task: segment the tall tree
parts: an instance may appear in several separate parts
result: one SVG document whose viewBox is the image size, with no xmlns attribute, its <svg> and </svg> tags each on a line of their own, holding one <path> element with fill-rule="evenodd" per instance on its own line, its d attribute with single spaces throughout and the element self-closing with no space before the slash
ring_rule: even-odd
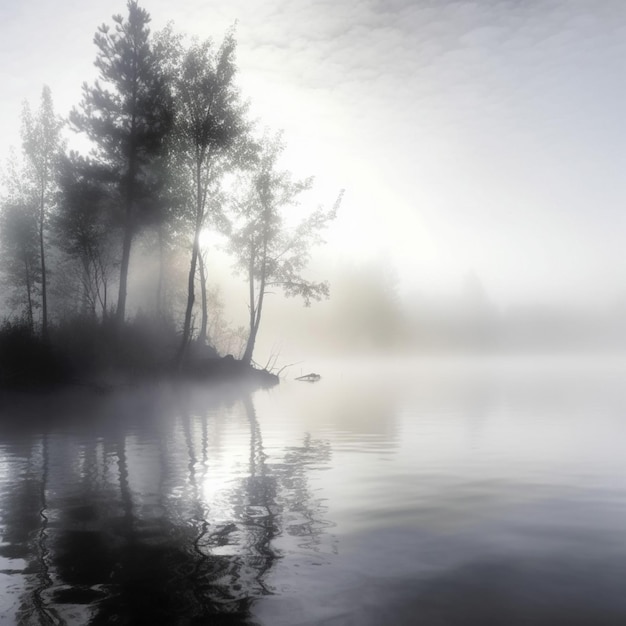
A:
<svg viewBox="0 0 626 626">
<path fill-rule="evenodd" d="M 235 154 L 243 151 L 246 144 L 243 140 L 247 126 L 244 117 L 244 107 L 240 104 L 239 93 L 234 82 L 236 70 L 234 55 L 236 45 L 233 33 L 229 31 L 220 47 L 216 48 L 211 41 L 195 42 L 185 49 L 180 41 L 170 37 L 168 44 L 177 60 L 174 82 L 175 111 L 174 150 L 179 166 L 185 173 L 184 184 L 186 191 L 182 194 L 188 201 L 187 214 L 192 235 L 192 245 L 183 333 L 178 358 L 180 365 L 190 338 L 192 314 L 195 298 L 195 282 L 200 244 L 200 234 L 207 221 L 208 212 L 215 207 L 221 177 L 231 165 Z"/>
<path fill-rule="evenodd" d="M 48 309 L 46 234 L 49 211 L 51 207 L 57 182 L 59 157 L 62 151 L 61 132 L 63 124 L 60 118 L 55 115 L 50 88 L 44 85 L 42 92 L 40 106 L 36 114 L 32 113 L 28 104 L 24 104 L 22 119 L 22 138 L 24 155 L 28 166 L 29 177 L 33 187 L 33 194 L 36 199 L 38 214 L 38 236 L 41 286 L 42 327 L 42 336 L 47 339 L 48 331 Z"/>
<path fill-rule="evenodd" d="M 116 319 L 119 325 L 124 321 L 126 306 L 128 276 L 132 242 L 142 218 L 142 209 L 150 204 L 152 185 L 150 169 L 161 150 L 170 125 L 171 118 L 168 93 L 159 65 L 159 60 L 152 47 L 149 27 L 150 15 L 133 0 L 127 3 L 128 15 L 125 20 L 121 15 L 113 15 L 114 29 L 102 24 L 93 39 L 99 51 L 95 62 L 101 78 L 91 86 L 84 84 L 81 111 L 73 109 L 70 119 L 77 129 L 86 133 L 94 144 L 94 157 L 99 163 L 107 166 L 117 181 L 118 202 L 122 213 L 123 231 Z"/>
<path fill-rule="evenodd" d="M 21 312 L 32 332 L 34 328 L 34 311 L 38 306 L 37 298 L 40 280 L 40 268 L 38 248 L 38 216 L 36 199 L 33 195 L 32 185 L 28 185 L 28 176 L 24 165 L 18 154 L 12 150 L 3 177 L 4 196 L 1 201 L 0 210 L 0 245 L 2 277 L 10 292 L 9 302 Z"/>
<path fill-rule="evenodd" d="M 341 202 L 343 191 L 338 197 L 332 208 L 327 211 L 321 208 L 312 212 L 294 228 L 287 228 L 284 211 L 296 207 L 300 195 L 311 188 L 312 179 L 294 180 L 289 172 L 279 169 L 278 161 L 285 147 L 279 136 L 263 139 L 262 151 L 255 170 L 249 175 L 244 195 L 232 203 L 232 227 L 230 237 L 230 248 L 236 259 L 236 269 L 247 277 L 249 296 L 249 334 L 242 360 L 247 363 L 251 362 L 262 315 L 265 295 L 272 289 L 280 289 L 288 296 L 301 296 L 308 307 L 312 300 L 328 297 L 329 287 L 327 282 L 313 282 L 303 278 L 303 273 L 310 259 L 311 246 L 322 242 L 321 232 L 335 216 Z"/>
</svg>

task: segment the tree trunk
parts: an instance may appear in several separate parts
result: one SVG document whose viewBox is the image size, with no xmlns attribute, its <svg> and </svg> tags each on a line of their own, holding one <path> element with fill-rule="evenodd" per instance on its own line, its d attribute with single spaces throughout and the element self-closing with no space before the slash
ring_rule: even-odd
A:
<svg viewBox="0 0 626 626">
<path fill-rule="evenodd" d="M 133 112 L 130 131 L 131 139 L 128 150 L 128 170 L 126 182 L 126 187 L 124 196 L 125 200 L 125 213 L 124 234 L 122 252 L 122 257 L 120 267 L 120 276 L 117 307 L 115 321 L 118 331 L 122 327 L 125 318 L 125 314 L 127 291 L 127 282 L 133 234 L 133 208 L 135 187 L 135 181 L 137 172 L 136 153 L 136 122 L 135 113 Z M 136 100 L 136 94 L 133 90 L 133 100 Z M 136 84 L 132 89 L 136 90 Z"/>
<path fill-rule="evenodd" d="M 207 328 L 208 320 L 206 275 L 204 258 L 202 252 L 200 252 L 198 258 L 201 292 L 202 313 L 201 318 L 201 325 L 198 340 L 201 344 L 205 344 L 207 341 Z"/>
<path fill-rule="evenodd" d="M 198 236 L 196 235 L 193 246 L 189 273 L 188 278 L 188 294 L 187 303 L 184 321 L 183 332 L 177 360 L 179 368 L 181 366 L 188 343 L 190 339 L 191 327 L 191 321 L 192 311 L 195 300 L 195 293 L 194 286 L 198 252 Z"/>
<path fill-rule="evenodd" d="M 263 237 L 263 244 L 258 299 L 255 307 L 254 288 L 254 273 L 255 257 L 253 252 L 255 243 L 251 242 L 250 253 L 249 273 L 250 297 L 250 333 L 244 354 L 242 359 L 247 365 L 251 364 L 255 344 L 261 317 L 265 292 L 267 276 L 267 255 L 269 234 L 267 228 L 269 210 L 264 211 L 265 227 Z"/>
<path fill-rule="evenodd" d="M 256 338 L 258 328 L 253 326 L 250 331 L 250 332 L 244 353 L 242 357 L 242 362 L 247 365 L 251 365 Z"/>
<path fill-rule="evenodd" d="M 163 225 L 159 222 L 158 231 L 159 259 L 159 267 L 157 287 L 156 298 L 156 311 L 159 318 L 163 316 L 164 312 L 163 299 L 164 275 L 165 271 Z"/>
<path fill-rule="evenodd" d="M 28 324 L 31 331 L 33 331 L 34 323 L 33 309 L 32 296 L 32 290 L 28 259 L 25 252 L 24 256 L 25 274 L 27 297 L 27 314 Z"/>
<path fill-rule="evenodd" d="M 44 192 L 44 188 L 42 185 L 40 202 L 39 229 L 40 258 L 41 264 L 42 298 L 42 337 L 44 341 L 48 339 L 48 323 L 47 300 L 47 291 L 46 270 L 45 257 L 44 234 L 44 211 L 45 207 Z"/>
<path fill-rule="evenodd" d="M 126 216 L 122 252 L 122 256 L 120 268 L 120 276 L 118 298 L 116 313 L 116 324 L 119 330 L 124 323 L 127 292 L 127 282 L 130 256 L 132 241 L 132 231 L 131 208 L 130 203 L 126 210 Z"/>
<path fill-rule="evenodd" d="M 250 365 L 251 363 L 260 322 L 264 299 L 265 291 L 265 269 L 266 265 L 264 260 L 262 266 L 263 270 L 260 282 L 258 300 L 255 296 L 254 267 L 255 259 L 252 248 L 251 250 L 249 268 L 249 288 L 250 310 L 250 332 L 242 360 L 245 364 Z"/>
<path fill-rule="evenodd" d="M 190 268 L 188 279 L 188 295 L 182 336 L 177 358 L 177 364 L 180 369 L 182 365 L 185 353 L 190 339 L 192 311 L 195 299 L 195 277 L 199 246 L 200 231 L 202 227 L 203 217 L 203 204 L 202 191 L 201 170 L 202 162 L 199 160 L 196 165 L 196 219 Z"/>
<path fill-rule="evenodd" d="M 248 269 L 249 293 L 249 310 L 250 314 L 249 327 L 249 334 L 242 360 L 245 364 L 249 365 L 251 362 L 255 342 L 256 338 L 255 325 L 256 314 L 255 301 L 254 276 L 254 245 L 252 241 L 250 243 L 250 257 Z"/>
<path fill-rule="evenodd" d="M 81 296 L 80 313 L 82 317 L 87 317 L 89 313 L 95 314 L 95 302 L 90 292 L 92 291 L 91 286 L 92 285 L 90 267 L 89 261 L 86 255 L 81 255 L 82 275 L 82 285 Z"/>
</svg>

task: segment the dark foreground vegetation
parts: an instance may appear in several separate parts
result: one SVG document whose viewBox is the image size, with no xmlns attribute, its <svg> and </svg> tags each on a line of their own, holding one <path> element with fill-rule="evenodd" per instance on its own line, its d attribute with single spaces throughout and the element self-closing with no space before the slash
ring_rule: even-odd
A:
<svg viewBox="0 0 626 626">
<path fill-rule="evenodd" d="M 321 242 L 320 234 L 336 213 L 342 194 L 328 210 L 319 207 L 288 217 L 313 182 L 310 178 L 297 180 L 284 168 L 282 135 L 261 130 L 249 119 L 247 106 L 236 83 L 236 42 L 232 31 L 221 42 L 192 40 L 170 27 L 154 35 L 149 29 L 150 15 L 133 0 L 128 1 L 126 15 L 117 15 L 95 33 L 97 80 L 83 83 L 82 99 L 65 119 L 55 113 L 50 89 L 44 86 L 39 107 L 35 111 L 25 102 L 21 123 L 22 146 L 7 163 L 0 198 L 0 304 L 6 320 L 0 332 L 0 385 L 12 386 L 49 384 L 108 376 L 144 376 L 172 372 L 209 377 L 255 372 L 251 365 L 267 293 L 302 297 L 305 304 L 328 296 L 328 283 L 305 278 L 311 247 Z M 235 273 L 242 278 L 247 295 L 248 327 L 226 332 L 218 301 L 211 286 L 206 241 L 211 232 L 223 239 Z M 68 149 L 67 132 L 80 137 L 85 153 Z M 229 334 L 240 340 L 219 346 L 219 338 Z M 238 356 L 218 359 L 217 351 Z"/>
<path fill-rule="evenodd" d="M 259 369 L 231 355 L 221 356 L 210 346 L 193 342 L 189 345 L 183 363 L 178 362 L 176 355 L 180 338 L 176 328 L 166 321 L 159 322 L 138 318 L 118 329 L 111 321 L 102 324 L 87 318 L 76 318 L 69 322 L 52 326 L 45 340 L 26 323 L 5 322 L 0 331 L 0 388 L 21 390 L 46 389 L 70 385 L 80 385 L 103 391 L 118 385 L 167 378 L 209 382 L 244 381 L 260 386 L 271 386 L 278 383 L 278 376 L 264 369 Z"/>
</svg>

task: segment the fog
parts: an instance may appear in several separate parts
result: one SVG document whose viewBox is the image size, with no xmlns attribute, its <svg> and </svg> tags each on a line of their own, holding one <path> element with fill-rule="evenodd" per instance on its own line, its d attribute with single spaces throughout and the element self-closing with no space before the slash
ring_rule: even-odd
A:
<svg viewBox="0 0 626 626">
<path fill-rule="evenodd" d="M 383 253 L 369 259 L 352 259 L 330 254 L 327 245 L 315 250 L 307 277 L 329 280 L 330 297 L 305 308 L 301 300 L 286 298 L 278 292 L 269 294 L 257 346 L 255 361 L 261 365 L 271 364 L 277 368 L 294 363 L 299 365 L 287 371 L 294 373 L 321 358 L 358 356 L 501 355 L 563 354 L 578 355 L 620 355 L 626 350 L 626 297 L 592 299 L 582 292 L 580 298 L 536 297 L 518 298 L 513 304 L 505 304 L 493 295 L 478 274 L 471 272 L 459 278 L 456 285 L 431 290 L 410 288 L 400 278 L 401 274 L 390 255 Z M 215 299 L 210 338 L 220 350 L 237 354 L 242 348 L 248 316 L 246 284 L 232 274 L 232 260 L 219 246 L 206 250 L 208 281 Z M 134 295 L 130 302 L 133 312 L 151 311 L 158 267 L 148 259 L 138 253 L 131 281 Z M 183 286 L 187 269 L 187 258 L 178 258 L 170 267 L 172 284 Z"/>
<path fill-rule="evenodd" d="M 465 276 L 475 271 L 497 308 L 544 306 L 610 309 L 623 293 L 626 280 L 623 262 L 623 113 L 626 97 L 621 78 L 625 46 L 626 7 L 619 1 L 552 0 L 546 3 L 472 2 L 339 2 L 335 12 L 305 1 L 280 6 L 270 1 L 256 4 L 183 1 L 174 6 L 158 0 L 147 3 L 156 30 L 172 19 L 178 28 L 202 36 L 218 37 L 237 19 L 241 90 L 250 98 L 252 113 L 272 127 L 285 129 L 291 167 L 300 174 L 317 176 L 316 192 L 324 203 L 340 188 L 347 188 L 342 209 L 328 237 L 328 263 L 332 266 L 340 255 L 350 265 L 384 253 L 393 260 L 401 298 L 417 292 L 436 302 L 459 295 Z M 81 82 L 95 75 L 92 40 L 94 27 L 124 7 L 122 2 L 83 6 L 63 0 L 52 8 L 35 1 L 4 8 L 3 87 L 0 116 L 4 150 L 19 143 L 17 122 L 22 100 L 36 101 L 42 84 L 50 84 L 59 112 L 65 114 L 79 100 Z"/>
<path fill-rule="evenodd" d="M 626 3 L 622 0 L 339 0 L 333 1 L 167 0 L 23 0 L 0 3 L 0 165 L 0 622 L 8 624 L 208 623 L 241 626 L 347 625 L 552 626 L 626 624 L 626 482 L 626 322 L 625 205 Z"/>
</svg>

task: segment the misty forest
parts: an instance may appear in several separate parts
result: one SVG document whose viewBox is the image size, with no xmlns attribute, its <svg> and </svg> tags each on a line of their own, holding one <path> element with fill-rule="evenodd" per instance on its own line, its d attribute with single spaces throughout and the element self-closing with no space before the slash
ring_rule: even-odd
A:
<svg viewBox="0 0 626 626">
<path fill-rule="evenodd" d="M 626 420 L 626 316 L 621 137 L 626 96 L 621 78 L 626 50 L 626 4 L 557 0 L 538 3 L 457 0 L 329 3 L 232 0 L 118 0 L 96 3 L 30 1 L 1 5 L 5 158 L 0 181 L 0 625 L 437 626 L 611 626 L 626 623 Z"/>
<path fill-rule="evenodd" d="M 236 85 L 235 32 L 227 32 L 222 42 L 192 40 L 170 28 L 152 35 L 148 12 L 130 1 L 127 16 L 114 16 L 112 25 L 102 25 L 95 34 L 97 81 L 83 85 L 83 97 L 65 121 L 56 114 L 50 89 L 44 86 L 37 107 L 25 102 L 21 122 L 22 149 L 14 151 L 6 169 L 0 233 L 5 298 L 11 311 L 0 333 L 0 375 L 5 385 L 53 382 L 108 369 L 139 373 L 203 367 L 220 351 L 236 357 L 243 366 L 251 365 L 267 292 L 301 297 L 306 305 L 329 295 L 329 285 L 305 278 L 310 253 L 341 204 L 341 192 L 328 208 L 319 207 L 307 213 L 296 223 L 290 217 L 314 179 L 295 179 L 280 160 L 284 147 L 280 132 L 261 131 L 249 118 L 245 101 Z M 245 282 L 248 295 L 249 325 L 232 329 L 225 320 L 218 290 L 212 287 L 205 240 L 210 231 L 223 235 L 238 279 Z M 67 149 L 66 129 L 83 136 L 86 153 Z M 134 260 L 149 268 L 141 281 L 131 281 Z"/>
<path fill-rule="evenodd" d="M 479 275 L 470 270 L 452 296 L 417 289 L 403 293 L 393 259 L 387 253 L 357 263 L 344 259 L 336 268 L 310 265 L 341 208 L 343 189 L 320 205 L 310 199 L 315 179 L 291 174 L 282 133 L 253 118 L 237 83 L 236 40 L 233 28 L 220 40 L 192 38 L 176 31 L 173 24 L 152 34 L 149 13 L 134 2 L 94 35 L 98 79 L 82 84 L 82 99 L 63 118 L 55 110 L 52 91 L 44 85 L 37 103 L 24 102 L 19 121 L 21 146 L 13 147 L 4 168 L 0 202 L 0 385 L 7 388 L 176 372 L 216 375 L 226 371 L 250 372 L 263 319 L 282 329 L 299 362 L 306 354 L 480 352 L 492 353 L 546 350 L 621 350 L 626 345 L 623 296 L 606 306 L 527 300 L 502 308 L 490 297 Z M 274 308 L 268 315 L 267 302 L 286 296 L 309 306 L 314 301 L 322 301 L 312 317 L 288 306 Z M 259 367 L 277 371 L 290 365 L 265 344 Z M 224 300 L 220 283 L 228 266 L 230 284 L 239 286 L 242 297 L 233 302 Z"/>
</svg>

